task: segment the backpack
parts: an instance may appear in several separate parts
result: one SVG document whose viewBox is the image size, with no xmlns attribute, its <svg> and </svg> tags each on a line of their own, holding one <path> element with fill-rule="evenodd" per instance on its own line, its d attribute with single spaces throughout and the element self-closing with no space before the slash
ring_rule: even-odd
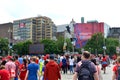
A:
<svg viewBox="0 0 120 80">
<path fill-rule="evenodd" d="M 82 62 L 82 63 L 79 69 L 78 74 L 78 80 L 94 80 L 93 76 L 93 72 L 92 74 L 90 67 L 91 62 L 89 61 L 85 62 Z"/>
<path fill-rule="evenodd" d="M 117 80 L 120 80 L 120 66 L 117 66 L 117 73 L 118 75 Z"/>
</svg>

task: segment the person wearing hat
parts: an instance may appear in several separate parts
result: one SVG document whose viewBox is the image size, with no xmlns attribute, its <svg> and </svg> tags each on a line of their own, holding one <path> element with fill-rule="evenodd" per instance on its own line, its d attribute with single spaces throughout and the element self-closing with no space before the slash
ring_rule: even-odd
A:
<svg viewBox="0 0 120 80">
<path fill-rule="evenodd" d="M 44 80 L 61 80 L 61 76 L 60 71 L 58 64 L 54 61 L 54 55 L 50 55 L 50 59 L 48 63 L 46 64 L 44 74 Z"/>
</svg>

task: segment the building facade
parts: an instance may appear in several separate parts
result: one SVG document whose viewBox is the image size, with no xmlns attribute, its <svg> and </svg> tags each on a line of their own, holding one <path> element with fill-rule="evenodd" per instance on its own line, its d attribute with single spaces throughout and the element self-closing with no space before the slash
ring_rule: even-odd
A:
<svg viewBox="0 0 120 80">
<path fill-rule="evenodd" d="M 13 28 L 13 23 L 3 23 L 5 24 L 0 24 L 0 37 L 2 38 L 6 38 L 12 40 L 13 39 L 12 35 L 13 31 L 12 32 Z"/>
<path fill-rule="evenodd" d="M 108 37 L 115 38 L 119 38 L 120 36 L 120 27 L 112 27 L 114 28 L 110 28 L 110 31 Z"/>
<path fill-rule="evenodd" d="M 109 33 L 109 30 L 110 26 L 103 22 L 100 22 L 100 23 L 96 21 L 95 22 L 93 21 L 85 23 L 76 23 L 74 27 L 74 33 L 76 40 L 76 47 L 79 48 L 83 47 L 85 44 L 86 46 L 87 40 L 91 38 L 93 34 L 100 32 L 103 33 L 104 37 L 107 37 Z"/>
<path fill-rule="evenodd" d="M 13 21 L 13 36 L 15 39 L 26 40 L 39 41 L 41 39 L 52 39 L 55 35 L 56 37 L 56 33 L 57 29 L 55 28 L 57 28 L 51 19 L 47 17 L 43 16 L 40 16 L 36 17 L 29 18 L 18 20 Z"/>
<path fill-rule="evenodd" d="M 57 38 L 61 36 L 67 38 L 72 38 L 72 37 L 74 33 L 74 25 L 72 25 L 76 23 L 75 22 L 72 18 L 72 22 L 71 20 L 69 24 L 59 25 L 57 27 Z M 67 26 L 69 26 L 70 30 L 70 34 L 67 30 Z"/>
</svg>

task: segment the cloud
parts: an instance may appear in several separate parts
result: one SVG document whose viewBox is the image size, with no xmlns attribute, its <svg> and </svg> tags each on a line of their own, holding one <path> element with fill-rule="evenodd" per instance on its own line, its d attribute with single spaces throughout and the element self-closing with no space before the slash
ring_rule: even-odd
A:
<svg viewBox="0 0 120 80">
<path fill-rule="evenodd" d="M 120 26 L 119 21 L 120 16 L 119 7 L 119 0 L 0 0 L 1 1 L 0 6 L 0 17 L 2 17 L 4 22 L 6 19 L 6 21 L 10 20 L 19 19 L 30 17 L 34 17 L 38 15 L 46 16 L 51 18 L 55 23 L 56 24 L 67 24 L 72 20 L 70 19 L 74 18 L 76 22 L 80 22 L 81 18 L 80 20 L 81 17 L 85 17 L 85 21 L 90 20 L 95 20 L 95 19 L 102 22 L 105 22 L 112 26 Z M 2 22 L 1 20 L 0 23 Z"/>
</svg>

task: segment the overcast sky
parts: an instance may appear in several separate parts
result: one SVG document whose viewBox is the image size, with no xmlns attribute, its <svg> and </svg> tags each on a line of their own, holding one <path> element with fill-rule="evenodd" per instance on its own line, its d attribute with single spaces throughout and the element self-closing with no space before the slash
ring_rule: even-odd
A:
<svg viewBox="0 0 120 80">
<path fill-rule="evenodd" d="M 52 20 L 56 25 L 67 24 L 72 20 L 72 18 L 78 23 L 82 22 L 81 21 L 81 17 L 83 17 L 85 18 L 85 22 L 89 20 L 98 20 L 100 22 L 104 22 L 111 26 L 112 27 L 116 27 L 120 26 L 120 0 L 0 0 L 0 24 L 8 22 L 13 22 L 13 20 L 22 19 L 24 18 L 35 17 L 39 15 L 50 17 Z"/>
</svg>

